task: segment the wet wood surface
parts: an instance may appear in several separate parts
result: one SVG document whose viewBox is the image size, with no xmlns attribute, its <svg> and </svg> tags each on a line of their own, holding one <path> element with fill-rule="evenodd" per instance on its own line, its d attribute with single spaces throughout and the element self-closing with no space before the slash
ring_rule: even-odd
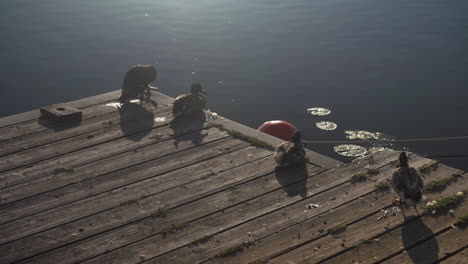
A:
<svg viewBox="0 0 468 264">
<path fill-rule="evenodd" d="M 252 146 L 252 142 L 232 137 L 226 130 L 234 130 L 276 146 L 282 141 L 219 116 L 215 119 L 201 116 L 175 125 L 170 123 L 172 98 L 153 91 L 153 97 L 157 104 L 131 105 L 121 110 L 113 106 L 120 94 L 117 91 L 67 103 L 84 113 L 79 123 L 56 122 L 42 118 L 37 110 L 0 119 L 0 263 L 342 263 L 464 263 L 467 258 L 468 233 L 464 226 L 456 225 L 457 219 L 468 212 L 468 206 L 465 199 L 441 213 L 424 212 L 424 205 L 418 206 L 419 216 L 412 207 L 393 216 L 380 219 L 385 210 L 394 210 L 393 200 L 396 196 L 391 189 L 377 191 L 376 184 L 387 181 L 393 171 L 399 153 L 388 151 L 373 153 L 373 163 L 367 157 L 344 164 L 314 152 L 307 150 L 308 161 L 305 165 L 292 168 L 276 168 L 272 150 Z M 437 192 L 425 194 L 430 201 L 468 191 L 467 173 L 440 164 L 424 176 L 426 183 L 460 173 L 458 180 Z M 435 162 L 412 153 L 410 163 L 418 169 Z M 367 175 L 367 181 L 353 183 L 350 177 L 359 173 Z"/>
</svg>

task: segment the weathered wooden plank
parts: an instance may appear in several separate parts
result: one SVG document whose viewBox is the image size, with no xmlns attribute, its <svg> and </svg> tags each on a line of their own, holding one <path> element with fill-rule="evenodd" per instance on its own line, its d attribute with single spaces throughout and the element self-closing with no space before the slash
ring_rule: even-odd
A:
<svg viewBox="0 0 468 264">
<path fill-rule="evenodd" d="M 49 177 L 52 175 L 64 173 L 53 173 L 65 170 L 72 170 L 77 167 L 88 165 L 92 163 L 124 153 L 128 153 L 132 151 L 137 151 L 143 147 L 159 143 L 173 138 L 172 129 L 168 125 L 165 125 L 154 128 L 149 134 L 147 131 L 140 132 L 143 138 L 136 142 L 126 137 L 119 138 L 114 140 L 95 145 L 85 149 L 60 156 L 26 167 L 21 168 L 0 174 L 0 190 L 9 188 L 16 185 L 28 182 L 41 177 Z M 137 133 L 134 135 L 140 137 Z"/>
<path fill-rule="evenodd" d="M 424 246 L 412 249 L 414 246 L 431 237 L 437 235 L 441 232 L 445 232 L 452 228 L 450 226 L 455 220 L 454 216 L 450 215 L 444 215 L 436 217 L 427 215 L 420 218 L 414 218 L 408 217 L 406 225 L 401 221 L 404 225 L 377 237 L 377 240 L 367 238 L 363 238 L 366 242 L 354 246 L 354 248 L 329 260 L 325 263 L 344 263 L 352 261 L 360 263 L 372 263 L 383 260 L 401 252 L 406 249 L 406 253 L 402 253 L 408 257 L 407 253 L 416 258 L 420 257 L 428 259 L 432 259 L 432 261 L 423 261 L 420 259 L 414 263 L 432 263 L 441 257 L 445 256 L 443 251 L 439 251 L 439 247 L 433 238 L 424 245 L 432 247 L 427 249 L 423 257 L 420 253 L 424 253 Z M 467 212 L 468 204 L 466 203 L 455 210 L 455 217 Z M 444 195 L 452 195 L 461 190 L 456 186 L 452 186 L 444 192 Z M 458 241 L 462 244 L 458 244 L 457 249 L 464 245 L 463 241 Z M 409 213 L 415 214 L 412 209 Z M 436 197 L 430 197 L 431 200 Z"/>
<path fill-rule="evenodd" d="M 197 262 L 246 263 L 259 259 L 270 259 L 270 263 L 282 263 L 281 260 L 303 261 L 338 260 L 351 252 L 349 248 L 359 245 L 358 237 L 379 237 L 387 252 L 379 247 L 375 251 L 381 259 L 407 261 L 398 249 L 397 229 L 406 228 L 396 216 L 377 222 L 375 218 L 381 214 L 380 209 L 390 207 L 392 193 L 374 193 L 374 182 L 388 176 L 393 164 L 387 164 L 397 153 L 385 157 L 377 155 L 374 167 L 386 162 L 380 173 L 364 183 L 348 184 L 351 174 L 365 171 L 367 159 L 336 167 L 340 163 L 308 151 L 310 163 L 319 167 L 335 168 L 326 172 L 310 165 L 305 171 L 300 169 L 271 171 L 275 164 L 268 151 L 252 149 L 253 162 L 244 153 L 247 144 L 231 139 L 213 139 L 198 146 L 190 146 L 189 142 L 172 145 L 169 128 L 166 124 L 146 130 L 141 140 L 132 141 L 122 136 L 102 141 L 64 153 L 55 153 L 48 144 L 55 140 L 65 141 L 61 130 L 54 139 L 48 130 L 37 131 L 18 142 L 5 147 L 18 152 L 4 158 L 31 158 L 25 154 L 44 144 L 45 158 L 12 167 L 0 174 L 0 197 L 11 191 L 0 210 L 8 212 L 0 215 L 0 235 L 9 234 L 7 239 L 0 238 L 0 262 L 45 263 L 59 263 L 83 261 L 91 263 L 130 263 L 143 261 L 153 263 L 193 263 Z M 218 116 L 214 122 L 275 145 L 281 141 Z M 240 253 L 226 258 L 210 258 L 246 240 L 255 242 Z M 436 237 L 452 243 L 442 235 L 455 231 L 448 228 L 450 220 L 441 220 Z M 456 170 L 442 166 L 427 177 L 426 181 L 448 175 Z M 342 224 L 347 225 L 346 231 L 334 237 L 327 234 L 327 229 Z M 164 95 L 160 107 L 169 109 L 173 99 Z M 46 182 L 55 169 L 64 169 L 63 173 Z M 417 247 L 408 247 L 408 253 L 427 243 L 416 238 Z M 418 166 L 429 160 L 418 157 L 412 162 Z M 32 125 L 36 120 L 19 122 L 18 127 Z M 318 203 L 320 208 L 306 209 L 308 203 Z M 148 137 L 164 130 L 153 142 Z M 450 192 L 457 185 L 452 185 L 439 194 Z M 209 149 L 215 146 L 228 146 L 228 149 Z M 98 123 L 96 118 L 80 124 Z M 75 130 L 69 137 L 80 137 Z M 206 243 L 191 243 L 206 238 Z M 3 128 L 14 130 L 14 124 Z M 446 259 L 457 260 L 457 254 Z M 414 220 L 408 222 L 407 226 L 414 225 Z M 322 246 L 315 250 L 317 242 Z M 16 147 L 33 148 L 25 150 Z M 9 221 L 7 215 L 14 216 Z"/>
<path fill-rule="evenodd" d="M 96 122 L 95 119 L 106 119 L 106 114 L 116 113 L 118 110 L 116 107 L 106 106 L 109 101 L 105 101 L 96 105 L 92 105 L 81 108 L 83 115 L 81 122 L 77 123 L 59 123 L 41 118 L 5 127 L 0 127 L 0 149 L 4 148 L 6 144 L 13 142 L 10 140 L 5 142 L 1 142 L 7 139 L 11 139 L 20 137 L 24 141 L 29 137 L 24 137 L 27 135 L 33 138 L 40 133 L 49 133 L 53 131 L 59 131 L 72 128 L 77 125 L 83 126 L 92 122 Z M 153 93 L 153 99 L 157 102 L 159 102 L 158 106 L 164 108 L 168 108 L 168 105 L 173 99 L 159 93 Z M 145 104 L 145 108 L 149 108 L 150 104 Z M 115 99 L 109 102 L 115 103 Z"/>
<path fill-rule="evenodd" d="M 60 262 L 63 251 L 72 252 L 89 243 L 93 245 L 94 249 L 89 251 L 85 254 L 75 255 L 74 260 L 75 261 L 100 252 L 104 248 L 111 248 L 116 246 L 126 240 L 128 241 L 140 236 L 146 236 L 160 227 L 154 226 L 163 224 L 169 225 L 178 219 L 177 214 L 172 212 L 182 204 L 195 200 L 195 202 L 203 198 L 207 199 L 219 192 L 216 188 L 223 188 L 225 181 L 236 182 L 236 177 L 247 177 L 242 174 L 248 167 L 251 173 L 261 173 L 256 171 L 256 168 L 252 168 L 251 161 L 243 165 L 235 166 L 228 170 L 212 175 L 212 168 L 208 167 L 194 172 L 201 179 L 189 183 L 176 189 L 172 189 L 157 193 L 153 196 L 141 198 L 138 202 L 125 205 L 125 212 L 121 209 L 117 208 L 92 216 L 85 221 L 79 220 L 85 229 L 94 229 L 94 225 L 98 225 L 98 230 L 103 233 L 88 238 L 84 238 L 75 244 L 68 245 L 32 259 L 33 262 L 41 262 L 41 259 L 47 259 L 48 264 L 56 261 Z M 218 210 L 214 208 L 204 208 L 200 207 L 199 210 L 194 212 L 193 208 L 186 206 L 183 214 L 203 214 L 203 211 Z M 168 217 L 160 219 L 156 217 L 151 217 L 162 205 Z M 112 244 L 97 242 L 102 240 L 107 241 L 109 237 L 112 241 L 114 236 L 119 237 L 119 241 L 113 241 Z M 271 157 L 265 157 L 258 162 L 272 161 Z M 188 168 L 183 171 L 191 172 L 193 168 Z M 89 227 L 88 223 L 93 223 L 93 227 Z M 74 230 L 80 226 L 74 225 Z M 68 217 L 70 212 L 68 212 L 65 217 Z"/>
<path fill-rule="evenodd" d="M 127 201 L 137 200 L 142 197 L 148 197 L 161 193 L 170 193 L 178 189 L 176 187 L 199 181 L 206 183 L 208 177 L 215 177 L 217 173 L 224 171 L 228 174 L 231 169 L 245 165 L 253 161 L 271 155 L 270 151 L 248 147 L 230 146 L 229 141 L 225 140 L 199 147 L 192 153 L 193 159 L 191 163 L 185 163 L 186 154 L 172 157 L 166 160 L 162 159 L 163 165 L 156 167 L 153 172 L 159 176 L 150 178 L 130 186 L 128 185 L 121 189 L 116 189 L 107 195 L 111 195 L 115 201 L 102 206 L 114 206 L 122 201 L 123 205 L 118 208 L 62 225 L 58 227 L 0 246 L 1 252 L 8 252 L 9 260 L 17 260 L 25 257 L 29 257 L 44 251 L 50 250 L 61 245 L 70 243 L 105 230 L 105 227 L 111 228 L 136 218 L 145 216 L 140 209 Z M 164 201 L 164 196 L 159 196 L 151 205 L 161 207 L 170 207 L 174 202 L 178 202 L 182 198 L 178 197 Z M 80 228 L 85 228 L 76 236 L 68 236 Z M 96 203 L 103 203 L 95 196 Z M 177 169 L 170 170 L 176 166 L 183 166 Z M 123 211 L 123 207 L 131 212 Z M 94 223 L 91 227 L 88 223 Z M 107 200 L 107 197 L 100 197 Z M 226 151 L 232 151 L 225 154 Z"/>
<path fill-rule="evenodd" d="M 242 177 L 254 174 L 254 179 L 250 179 L 243 183 L 251 188 L 241 188 L 236 185 L 231 185 L 230 189 L 226 185 L 220 184 L 221 190 L 216 190 L 209 196 L 188 199 L 177 207 L 169 211 L 167 217 L 157 223 L 146 222 L 139 225 L 129 225 L 115 233 L 108 234 L 103 237 L 99 237 L 89 243 L 95 245 L 100 245 L 94 253 L 98 258 L 91 260 L 96 263 L 103 263 L 114 262 L 121 258 L 121 261 L 126 263 L 131 262 L 138 261 L 139 256 L 132 252 L 144 250 L 146 252 L 151 248 L 156 251 L 167 250 L 175 241 L 164 241 L 165 235 L 160 232 L 164 229 L 169 228 L 175 223 L 183 221 L 183 223 L 192 222 L 194 226 L 205 225 L 210 225 L 217 218 L 222 216 L 222 219 L 218 219 L 219 222 L 227 221 L 222 212 L 233 205 L 238 205 L 245 204 L 246 198 L 258 196 L 260 189 L 270 189 L 270 187 L 266 187 L 271 181 L 265 181 L 262 176 L 266 170 L 266 166 L 260 166 L 257 169 L 254 165 L 241 171 L 237 170 L 232 172 L 227 176 Z M 195 190 L 199 192 L 207 188 L 203 185 L 200 185 L 196 188 L 187 185 L 187 190 Z M 123 239 L 115 240 L 114 237 L 120 234 L 130 234 Z M 111 249 L 115 249 L 110 254 L 98 256 Z M 269 158 L 262 163 L 273 163 L 272 159 Z M 226 180 L 236 183 L 236 179 L 228 178 Z M 85 253 L 90 257 L 92 256 L 93 250 Z M 236 221 L 241 221 L 245 217 L 239 216 Z M 121 249 L 118 247 L 127 244 L 127 246 Z M 243 215 L 245 213 L 236 210 L 236 212 Z M 264 182 L 263 188 L 258 184 Z M 270 174 L 264 177 L 272 177 Z M 107 243 L 112 240 L 113 244 Z M 198 208 L 198 210 L 193 210 L 193 208 Z"/>
<path fill-rule="evenodd" d="M 36 214 L 0 225 L 1 228 L 5 230 L 0 238 L 0 244 L 1 244 L 27 236 L 74 220 L 84 216 L 85 212 L 91 212 L 96 213 L 106 209 L 104 208 L 100 208 L 92 204 L 88 203 L 88 201 L 94 201 L 93 198 L 96 194 L 85 197 L 85 199 L 79 199 L 73 202 L 66 203 L 61 206 L 37 213 Z M 133 175 L 133 174 L 125 178 L 125 174 L 120 176 L 121 184 L 117 185 L 119 181 L 109 183 L 110 185 L 114 184 L 116 188 L 109 190 L 112 192 L 116 192 L 114 189 L 122 188 L 126 190 L 126 185 L 139 182 L 139 180 L 144 180 L 152 178 L 153 175 L 149 172 L 140 178 L 140 174 Z M 220 154 L 229 150 L 240 143 L 231 139 L 231 140 L 214 145 L 218 146 L 227 147 L 230 149 L 221 149 L 217 148 L 211 150 L 216 153 L 220 152 Z M 91 188 L 94 186 L 88 186 L 87 181 L 83 181 L 83 187 Z M 110 178 L 105 176 L 101 181 L 105 188 L 106 184 L 105 179 Z M 111 205 L 119 204 L 121 201 L 110 201 Z M 104 198 L 102 199 L 108 199 L 104 196 L 108 196 L 111 194 L 103 194 Z M 178 162 L 174 162 L 177 164 L 172 163 L 172 166 L 177 165 Z M 86 188 L 82 191 L 86 192 Z M 15 229 L 10 228 L 15 226 Z M 109 206 L 105 204 L 102 206 Z M 97 198 L 102 198 L 101 196 Z"/>
<path fill-rule="evenodd" d="M 39 109 L 35 109 L 33 110 L 17 114 L 4 117 L 0 118 L 0 127 L 10 126 L 21 123 L 22 122 L 26 122 L 40 117 L 40 111 Z"/>
<path fill-rule="evenodd" d="M 80 109 L 97 104 L 117 99 L 120 95 L 120 90 L 116 90 L 108 93 L 102 94 L 95 96 L 77 100 L 75 101 L 67 102 L 74 107 Z M 39 109 L 26 112 L 1 118 L 0 119 L 0 127 L 11 126 L 20 123 L 25 122 L 36 119 L 40 117 L 40 113 Z"/>
<path fill-rule="evenodd" d="M 340 221 L 349 221 L 360 215 L 372 212 L 379 209 L 379 202 L 386 202 L 382 198 L 380 193 L 377 195 L 372 191 L 373 183 L 371 182 L 370 188 L 364 184 L 360 184 L 356 186 L 349 186 L 343 185 L 328 192 L 315 196 L 313 200 L 308 202 L 318 203 L 322 207 L 311 210 L 305 210 L 307 203 L 299 203 L 296 205 L 288 207 L 286 211 L 277 213 L 269 217 L 263 217 L 260 223 L 271 229 L 270 233 L 264 231 L 256 232 L 263 229 L 255 226 L 246 226 L 241 229 L 236 228 L 220 236 L 216 236 L 212 239 L 221 242 L 215 246 L 221 245 L 224 249 L 246 240 L 255 240 L 255 246 L 244 249 L 243 253 L 229 258 L 214 259 L 222 263 L 245 263 L 253 261 L 257 259 L 269 256 L 286 249 L 299 245 L 314 236 L 322 236 L 326 233 L 326 229 L 336 224 L 340 224 Z M 206 245 L 212 253 L 211 256 L 222 251 L 221 249 L 216 249 L 212 245 Z M 234 233 L 243 234 L 239 241 L 231 242 Z M 290 226 L 278 226 L 278 222 L 291 222 Z M 386 175 L 384 168 L 381 168 L 381 174 Z M 387 169 L 387 173 L 392 170 L 392 165 Z M 359 195 L 365 195 L 358 199 Z M 198 256 L 200 251 L 197 247 Z M 248 232 L 252 236 L 247 236 Z M 371 192 L 371 194 L 364 194 Z"/>
<path fill-rule="evenodd" d="M 97 106 L 91 107 L 82 110 L 83 114 L 81 121 L 77 122 L 70 122 L 60 123 L 44 119 L 40 119 L 24 123 L 17 124 L 17 125 L 0 128 L 0 149 L 8 148 L 8 144 L 14 142 L 13 139 L 27 136 L 31 137 L 37 135 L 41 133 L 51 133 L 55 131 L 60 131 L 72 128 L 80 125 L 84 125 L 88 124 L 93 121 L 97 118 L 103 118 L 102 115 L 113 113 L 118 110 L 114 107 L 108 107 L 101 105 Z"/>
<path fill-rule="evenodd" d="M 334 258 L 348 251 L 350 247 L 357 245 L 362 241 L 372 239 L 377 236 L 385 236 L 389 230 L 400 227 L 403 223 L 403 218 L 401 214 L 396 217 L 389 217 L 380 221 L 375 220 L 383 213 L 378 211 L 373 214 L 368 215 L 356 222 L 347 225 L 345 232 L 337 236 L 331 235 L 327 235 L 288 252 L 280 256 L 269 261 L 269 263 L 284 263 L 284 261 L 292 261 L 297 263 L 302 262 L 306 263 L 313 262 L 313 263 L 325 260 L 328 258 Z M 417 213 L 413 210 L 406 210 L 406 216 L 409 217 Z M 445 194 L 454 194 L 452 189 L 446 189 Z M 319 250 L 314 250 L 318 245 L 320 246 Z M 375 257 L 375 252 L 373 252 L 372 257 Z M 465 180 L 465 185 L 468 184 Z"/>
<path fill-rule="evenodd" d="M 127 121 L 125 127 L 112 125 L 108 127 L 105 126 L 91 132 L 83 134 L 66 139 L 43 145 L 11 155 L 0 158 L 0 172 L 8 171 L 52 158 L 99 144 L 111 141 L 119 138 L 126 137 L 132 138 L 132 136 L 140 132 L 145 131 L 149 132 L 152 128 L 167 124 L 168 121 L 162 122 L 154 122 L 154 119 L 132 120 Z M 160 113 L 169 117 L 170 112 Z"/>
<path fill-rule="evenodd" d="M 193 248 L 186 245 L 182 248 L 156 258 L 151 262 L 158 263 L 185 262 L 191 260 L 195 262 L 203 262 L 231 247 L 241 243 L 247 240 L 254 241 L 258 241 L 262 238 L 269 237 L 283 230 L 321 214 L 350 200 L 358 199 L 356 195 L 362 195 L 371 191 L 367 186 L 372 184 L 358 186 L 362 193 L 358 193 L 354 192 L 357 187 L 349 184 L 342 184 L 348 181 L 352 174 L 363 170 L 366 163 L 362 162 L 359 167 L 354 164 L 348 164 L 344 165 L 339 169 L 323 173 L 309 179 L 307 184 L 308 188 L 312 190 L 308 195 L 307 199 L 299 200 L 289 205 L 262 216 L 254 221 L 246 222 L 231 229 L 227 229 L 222 232 L 215 232 L 217 233 L 210 242 L 196 248 L 196 254 L 192 253 Z M 244 249 L 247 254 L 241 254 L 249 257 L 245 259 L 231 258 L 212 259 L 221 263 L 246 263 L 257 259 L 254 253 L 250 252 L 251 247 Z M 381 157 L 376 157 L 376 162 L 373 166 L 385 166 L 386 170 L 390 170 L 392 166 L 388 165 L 389 161 L 393 161 L 397 153 L 391 154 L 387 153 Z M 265 250 L 271 250 L 270 254 L 278 252 L 270 245 L 262 243 L 259 246 L 265 245 Z M 319 204 L 320 208 L 307 209 L 307 205 L 311 203 Z M 297 233 L 294 233 L 294 238 L 285 240 L 286 247 L 290 246 Z M 257 245 L 251 248 L 257 249 Z M 334 196 L 334 200 L 329 198 Z M 386 173 L 383 169 L 382 174 Z M 279 235 L 275 240 L 278 240 Z"/>
<path fill-rule="evenodd" d="M 129 180 L 136 181 L 140 179 L 141 174 L 133 175 L 134 172 L 142 168 L 152 168 L 159 158 L 188 149 L 193 148 L 200 144 L 195 144 L 191 141 L 182 141 L 176 149 L 172 141 L 164 141 L 160 143 L 144 147 L 135 152 L 135 150 L 130 157 L 127 152 L 119 155 L 77 168 L 72 172 L 64 174 L 51 180 L 50 178 L 42 178 L 23 184 L 16 185 L 2 192 L 3 200 L 3 205 L 0 206 L 0 210 L 7 212 L 0 215 L 0 223 L 6 223 L 56 206 L 60 204 L 64 204 L 104 190 L 98 188 L 101 183 L 105 185 L 107 189 L 115 188 L 115 185 L 120 186 L 123 182 L 122 178 L 132 176 Z M 210 129 L 205 131 L 206 135 L 200 143 L 201 144 L 219 140 L 227 137 L 226 133 L 221 132 L 216 129 Z M 90 183 L 93 188 L 92 192 L 88 191 Z M 197 136 L 201 132 L 195 132 L 193 137 Z M 242 141 L 236 141 L 239 145 Z"/>
<path fill-rule="evenodd" d="M 442 229 L 448 227 L 453 221 L 453 216 L 431 217 L 423 217 L 424 222 L 419 221 L 408 226 L 394 230 L 378 238 L 378 244 L 374 240 L 370 240 L 369 243 L 361 245 L 330 260 L 326 263 L 342 263 L 351 259 L 359 263 L 373 263 L 377 260 L 383 259 L 403 248 L 406 248 L 422 240 L 426 237 L 438 232 L 438 229 Z M 445 193 L 433 194 L 428 194 L 428 200 L 434 200 L 441 196 L 455 193 L 461 188 L 456 185 L 452 185 L 447 189 Z M 450 175 L 450 171 L 445 170 L 442 167 L 440 172 L 434 175 L 430 175 L 432 180 L 436 176 Z M 457 209 L 457 213 L 464 213 L 464 208 L 462 207 Z M 402 234 L 404 234 L 403 239 L 405 241 L 402 241 Z M 439 173 L 443 171 L 443 175 Z M 450 168 L 445 166 L 443 167 Z"/>
<path fill-rule="evenodd" d="M 219 117 L 216 119 L 208 119 L 207 122 L 213 124 L 220 125 L 227 129 L 238 131 L 245 135 L 255 138 L 260 139 L 274 146 L 276 146 L 283 142 L 282 140 L 262 132 L 238 123 L 223 117 Z M 315 152 L 310 151 L 306 149 L 306 154 L 311 164 L 322 167 L 332 168 L 341 164 L 343 164 L 339 161 Z"/>
<path fill-rule="evenodd" d="M 467 246 L 466 244 L 465 249 L 450 257 L 441 261 L 441 263 L 448 264 L 448 263 L 453 264 L 461 264 L 468 263 L 468 244 Z"/>
<path fill-rule="evenodd" d="M 154 133 L 154 129 L 152 134 L 155 134 L 148 137 L 144 137 L 149 131 L 144 131 L 131 135 L 131 138 L 123 137 L 95 145 L 85 149 L 76 151 L 43 161 L 26 167 L 22 167 L 15 170 L 0 173 L 0 189 L 8 188 L 8 187 L 19 183 L 28 181 L 36 178 L 40 175 L 49 174 L 56 169 L 61 170 L 65 167 L 71 169 L 75 166 L 81 165 L 110 156 L 115 155 L 116 153 L 128 151 L 132 149 L 138 149 L 139 147 L 155 140 L 161 140 L 167 135 L 159 133 Z M 169 100 L 162 95 L 157 97 L 157 99 L 164 102 Z M 164 124 L 168 121 L 160 122 L 160 124 Z M 135 138 L 140 139 L 134 143 Z M 171 113 L 167 112 L 168 116 Z M 159 108 L 167 106 L 160 106 Z M 160 100 L 162 98 L 165 100 Z"/>
<path fill-rule="evenodd" d="M 381 263 L 391 264 L 401 264 L 424 263 L 435 263 L 448 255 L 450 255 L 462 248 L 468 246 L 468 239 L 467 230 L 464 229 L 447 227 L 447 224 L 454 222 L 452 217 L 443 216 L 443 217 L 436 220 L 430 219 L 428 220 L 437 221 L 440 225 L 442 221 L 444 221 L 448 230 L 409 249 L 405 249 L 405 251 L 394 257 Z M 412 232 L 411 236 L 422 229 L 421 224 L 413 224 L 417 221 L 414 221 L 409 224 L 414 226 L 413 231 L 407 228 L 408 232 Z M 430 229 L 429 232 L 436 233 L 436 226 L 431 224 L 426 224 L 426 217 L 423 222 L 426 227 Z M 464 209 L 466 214 L 468 207 L 466 206 L 463 208 L 458 208 L 456 215 L 460 215 L 460 211 Z M 453 258 L 451 263 L 456 263 Z M 413 242 L 414 241 L 410 241 L 406 243 Z M 420 237 L 421 240 L 424 237 Z"/>
<path fill-rule="evenodd" d="M 244 185 L 240 185 L 234 188 L 210 198 L 214 202 L 200 201 L 201 204 L 213 204 L 216 208 L 223 208 L 205 217 L 194 218 L 198 219 L 190 223 L 190 228 L 185 229 L 170 238 L 164 238 L 162 234 L 155 232 L 155 236 L 149 237 L 140 243 L 133 244 L 118 250 L 92 260 L 92 263 L 121 261 L 124 262 L 133 262 L 138 260 L 139 256 L 131 252 L 137 252 L 146 258 L 159 255 L 173 250 L 178 247 L 185 246 L 196 239 L 217 231 L 229 229 L 242 223 L 251 221 L 259 216 L 270 213 L 280 209 L 303 199 L 298 194 L 290 196 L 283 189 L 277 179 L 278 175 L 273 173 L 249 182 Z M 326 176 L 319 178 L 315 176 L 313 171 L 308 171 L 309 177 L 308 181 L 315 180 L 309 187 L 320 185 L 320 190 L 328 189 L 320 184 L 328 181 Z M 193 214 L 192 208 L 200 208 L 194 202 L 182 207 L 188 212 L 174 220 L 186 219 L 190 219 L 187 214 Z M 305 182 L 300 178 L 296 183 L 290 182 L 286 189 L 302 189 Z M 126 232 L 133 233 L 139 232 L 136 230 Z M 172 263 L 164 260 L 160 263 Z M 304 172 L 297 171 L 299 176 Z M 234 202 L 234 206 L 228 206 Z"/>
<path fill-rule="evenodd" d="M 126 136 L 118 136 L 119 130 L 112 133 L 96 136 L 94 143 L 88 142 L 95 139 L 93 137 L 84 142 L 79 139 L 70 140 L 70 144 L 77 149 L 63 155 L 59 152 L 56 156 L 46 160 L 5 172 L 0 174 L 0 185 L 1 183 L 0 193 L 13 193 L 15 188 L 17 189 L 22 187 L 16 185 L 26 185 L 30 182 L 39 181 L 41 177 L 50 180 L 56 177 L 73 172 L 75 167 L 92 166 L 91 164 L 120 155 L 130 154 L 130 152 L 137 152 L 144 147 L 160 143 L 174 138 L 171 128 L 166 124 L 159 126 L 155 126 L 151 130 L 147 130 L 132 134 L 130 137 L 140 137 L 140 140 L 135 142 L 133 139 Z M 50 155 L 57 153 L 52 149 L 44 149 Z M 0 204 L 4 204 L 8 195 L 2 195 L 2 200 Z M 23 191 L 25 195 L 29 193 Z M 199 132 L 201 128 L 197 128 Z"/>
<path fill-rule="evenodd" d="M 87 134 L 91 132 L 99 131 L 104 128 L 108 130 L 113 129 L 125 129 L 134 126 L 137 128 L 143 128 L 143 126 L 150 126 L 154 121 L 155 116 L 163 115 L 170 116 L 168 107 L 159 107 L 155 108 L 152 106 L 141 108 L 134 103 L 133 107 L 129 106 L 127 111 L 112 111 L 102 115 L 99 115 L 95 118 L 88 119 L 88 121 L 92 120 L 86 124 L 76 126 L 60 131 L 47 130 L 15 138 L 0 142 L 0 156 L 3 156 L 29 150 L 34 148 L 67 139 Z"/>
</svg>

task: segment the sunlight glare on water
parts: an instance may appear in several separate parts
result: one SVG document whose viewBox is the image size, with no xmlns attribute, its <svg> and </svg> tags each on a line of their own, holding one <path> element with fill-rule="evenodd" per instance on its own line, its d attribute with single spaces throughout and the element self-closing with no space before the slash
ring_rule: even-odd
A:
<svg viewBox="0 0 468 264">
<path fill-rule="evenodd" d="M 118 102 L 111 102 L 113 103 L 108 103 L 104 105 L 106 106 L 118 108 L 121 108 L 123 104 Z M 131 100 L 129 101 L 130 103 L 139 104 L 140 102 L 140 100 L 136 99 L 135 100 Z"/>
<path fill-rule="evenodd" d="M 468 103 L 468 78 L 468 0 L 389 1 L 297 0 L 293 1 L 207 0 L 196 1 L 168 0 L 63 1 L 59 0 L 36 1 L 2 0 L 0 4 L 0 65 L 2 73 L 0 116 L 6 116 L 57 103 L 71 101 L 120 89 L 125 71 L 137 64 L 154 64 L 159 72 L 154 85 L 173 98 L 186 92 L 193 82 L 201 83 L 209 93 L 207 107 L 230 119 L 251 127 L 257 127 L 264 122 L 280 118 L 295 125 L 305 138 L 313 140 L 346 140 L 345 130 L 359 129 L 384 132 L 401 139 L 468 135 Z M 407 147 L 424 154 L 466 154 L 466 141 L 405 143 Z M 329 111 L 305 112 L 310 106 L 323 106 L 332 111 L 333 119 L 310 120 Z M 334 158 L 341 158 L 334 151 L 333 144 L 314 146 L 313 150 Z M 323 120 L 341 124 L 334 131 L 318 131 L 314 123 Z M 467 166 L 466 160 L 460 159 L 457 165 Z"/>
</svg>

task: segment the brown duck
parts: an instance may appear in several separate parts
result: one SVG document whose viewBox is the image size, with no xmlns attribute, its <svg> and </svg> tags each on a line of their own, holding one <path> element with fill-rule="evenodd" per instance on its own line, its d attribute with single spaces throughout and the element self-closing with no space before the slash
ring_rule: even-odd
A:
<svg viewBox="0 0 468 264">
<path fill-rule="evenodd" d="M 302 143 L 301 138 L 301 133 L 297 130 L 293 135 L 291 141 L 286 141 L 277 146 L 275 150 L 274 158 L 278 165 L 282 167 L 287 166 L 291 166 L 301 164 L 305 162 L 305 150 Z"/>
<path fill-rule="evenodd" d="M 151 96 L 150 89 L 151 89 L 149 84 L 155 80 L 157 75 L 156 70 L 153 65 L 136 65 L 129 70 L 125 75 L 123 82 L 122 93 L 118 101 L 123 104 L 131 100 L 136 99 L 140 99 L 140 105 L 145 101 L 149 101 Z"/>
<path fill-rule="evenodd" d="M 417 169 L 413 168 L 408 165 L 408 158 L 405 152 L 401 152 L 399 158 L 399 163 L 398 167 L 394 171 L 392 175 L 391 182 L 394 190 L 399 196 L 399 203 L 405 203 L 410 206 L 414 207 L 417 213 L 416 204 L 420 202 L 423 196 L 423 192 L 424 186 L 423 178 Z"/>
<path fill-rule="evenodd" d="M 172 112 L 173 112 L 174 119 L 184 116 L 200 112 L 202 111 L 206 104 L 206 94 L 204 90 L 200 84 L 192 84 L 190 91 L 190 93 L 186 94 L 179 95 L 174 101 L 173 106 Z"/>
</svg>

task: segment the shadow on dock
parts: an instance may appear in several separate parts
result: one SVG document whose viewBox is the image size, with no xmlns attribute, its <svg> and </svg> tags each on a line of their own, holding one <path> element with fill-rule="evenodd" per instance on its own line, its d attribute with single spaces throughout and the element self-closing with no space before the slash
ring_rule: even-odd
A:
<svg viewBox="0 0 468 264">
<path fill-rule="evenodd" d="M 308 175 L 307 166 L 304 164 L 293 167 L 281 167 L 277 166 L 275 169 L 275 175 L 278 182 L 281 185 L 288 196 L 292 196 L 299 195 L 303 198 L 307 198 L 307 189 L 306 184 Z"/>
<path fill-rule="evenodd" d="M 408 255 L 415 264 L 434 263 L 438 261 L 439 257 L 439 247 L 437 242 L 434 238 L 434 235 L 431 229 L 426 226 L 420 217 L 413 216 L 406 219 L 407 222 L 411 221 L 411 223 L 404 225 L 402 229 L 402 240 L 404 248 L 414 247 L 406 251 Z M 415 246 L 413 245 L 415 241 L 418 241 L 423 238 L 429 238 L 429 240 L 425 241 L 423 246 Z"/>
<path fill-rule="evenodd" d="M 38 124 L 52 130 L 56 132 L 68 129 L 75 127 L 80 126 L 81 122 L 81 119 L 71 120 L 70 120 L 66 122 L 57 122 L 49 119 L 45 117 L 40 117 L 38 120 Z"/>
<path fill-rule="evenodd" d="M 120 127 L 125 137 L 131 140 L 136 141 L 140 140 L 150 133 L 154 123 L 154 116 L 153 112 L 135 103 L 126 103 L 119 109 L 120 121 Z"/>
<path fill-rule="evenodd" d="M 175 119 L 172 121 L 170 126 L 173 130 L 174 144 L 177 148 L 179 143 L 183 141 L 191 141 L 194 145 L 199 145 L 207 135 L 202 132 L 206 118 L 204 112 L 200 112 L 192 115 L 180 118 Z"/>
</svg>

